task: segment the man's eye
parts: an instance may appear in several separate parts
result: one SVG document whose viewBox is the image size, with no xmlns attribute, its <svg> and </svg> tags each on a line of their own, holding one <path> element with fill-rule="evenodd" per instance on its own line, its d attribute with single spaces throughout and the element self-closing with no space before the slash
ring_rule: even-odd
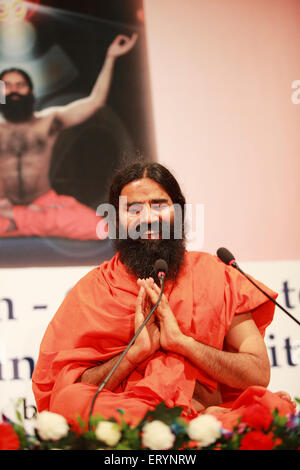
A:
<svg viewBox="0 0 300 470">
<path fill-rule="evenodd" d="M 166 203 L 159 203 L 157 204 L 152 204 L 151 206 L 153 210 L 159 211 L 167 208 L 168 206 L 168 204 Z"/>
<path fill-rule="evenodd" d="M 135 204 L 136 205 L 132 205 L 128 207 L 127 211 L 132 214 L 136 214 L 140 212 L 141 208 L 139 205 Z"/>
</svg>

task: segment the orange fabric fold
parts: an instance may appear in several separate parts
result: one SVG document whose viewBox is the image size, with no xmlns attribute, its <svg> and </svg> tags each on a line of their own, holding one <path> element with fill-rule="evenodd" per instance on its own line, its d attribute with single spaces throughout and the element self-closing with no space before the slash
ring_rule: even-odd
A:
<svg viewBox="0 0 300 470">
<path fill-rule="evenodd" d="M 48 410 L 59 413 L 73 423 L 76 413 L 86 420 L 97 387 L 76 382 L 84 371 L 121 353 L 134 335 L 134 315 L 138 289 L 136 277 L 127 273 L 117 253 L 111 260 L 92 270 L 77 283 L 69 293 L 48 326 L 41 344 L 39 357 L 33 375 L 33 389 L 39 411 Z M 236 314 L 254 311 L 254 319 L 262 335 L 272 320 L 274 312 L 274 304 L 269 300 L 235 269 L 220 262 L 217 257 L 204 253 L 186 251 L 183 264 L 176 282 L 166 281 L 165 294 L 182 331 L 196 340 L 222 350 L 225 336 Z M 141 365 L 113 392 L 104 389 L 95 400 L 94 414 L 100 413 L 104 417 L 119 416 L 118 409 L 122 409 L 126 420 L 136 424 L 147 411 L 163 401 L 170 407 L 182 406 L 188 416 L 197 416 L 191 404 L 196 380 L 213 390 L 217 388 L 217 382 L 180 355 L 159 350 Z M 278 295 L 259 283 L 275 300 Z"/>
<path fill-rule="evenodd" d="M 264 387 L 256 386 L 251 386 L 244 390 L 234 402 L 225 404 L 228 408 L 226 411 L 220 409 L 212 413 L 222 424 L 223 429 L 226 429 L 232 431 L 234 427 L 239 424 L 239 418 L 241 418 L 245 409 L 252 406 L 252 405 L 259 404 L 271 412 L 277 410 L 279 415 L 286 416 L 296 411 L 296 404 L 287 397 L 282 397 L 281 392 L 274 393 Z"/>
<path fill-rule="evenodd" d="M 106 224 L 102 227 L 101 222 L 103 219 L 96 215 L 96 211 L 81 203 L 71 196 L 59 195 L 53 190 L 51 190 L 38 198 L 29 206 L 16 205 L 13 209 L 13 215 L 15 224 L 18 229 L 11 231 L 7 231 L 10 222 L 6 219 L 0 218 L 0 238 L 26 237 L 30 236 L 47 237 L 56 237 L 79 240 L 95 240 L 107 238 L 107 231 Z"/>
</svg>

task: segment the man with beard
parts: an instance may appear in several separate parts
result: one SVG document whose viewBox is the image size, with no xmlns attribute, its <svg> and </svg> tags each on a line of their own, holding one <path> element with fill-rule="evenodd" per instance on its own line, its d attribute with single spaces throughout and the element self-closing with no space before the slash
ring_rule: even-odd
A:
<svg viewBox="0 0 300 470">
<path fill-rule="evenodd" d="M 106 103 L 113 75 L 114 65 L 117 58 L 131 50 L 138 36 L 135 34 L 130 38 L 119 34 L 108 49 L 104 64 L 92 92 L 88 97 L 64 106 L 48 108 L 40 112 L 34 112 L 34 94 L 32 80 L 26 72 L 15 68 L 3 71 L 0 75 L 0 80 L 5 83 L 6 103 L 0 105 L 3 119 L 0 123 L 0 237 L 35 236 L 48 236 L 82 240 L 97 239 L 96 227 L 100 220 L 92 209 L 80 203 L 72 197 L 57 194 L 51 187 L 49 179 L 49 171 L 53 147 L 61 131 L 69 127 L 77 125 L 87 120 Z"/>
<path fill-rule="evenodd" d="M 185 199 L 175 178 L 164 166 L 154 163 L 136 163 L 118 172 L 112 183 L 108 200 L 117 213 L 116 221 L 110 219 L 110 233 L 128 233 L 128 238 L 116 239 L 117 253 L 113 258 L 88 273 L 69 293 L 48 327 L 42 342 L 38 361 L 33 374 L 33 389 L 39 411 L 48 410 L 64 415 L 70 423 L 76 424 L 76 414 L 87 422 L 91 405 L 98 387 L 112 369 L 157 300 L 160 293 L 160 285 L 153 270 L 154 261 L 163 258 L 168 264 L 168 273 L 163 296 L 157 310 L 137 337 L 94 403 L 94 413 L 119 420 L 121 408 L 124 420 L 136 425 L 147 411 L 163 401 L 168 407 L 181 406 L 186 419 L 194 418 L 199 412 L 216 411 L 213 407 L 245 393 L 248 404 L 262 396 L 271 409 L 275 402 L 277 407 L 293 409 L 291 403 L 266 390 L 270 375 L 270 367 L 263 338 L 265 329 L 272 320 L 275 305 L 233 268 L 225 265 L 215 257 L 206 253 L 186 251 L 183 218 Z M 171 239 L 163 239 L 169 224 Z M 270 296 L 276 299 L 276 294 L 264 286 Z M 219 407 L 217 412 L 233 417 Z M 181 239 L 173 236 L 182 229 Z"/>
</svg>

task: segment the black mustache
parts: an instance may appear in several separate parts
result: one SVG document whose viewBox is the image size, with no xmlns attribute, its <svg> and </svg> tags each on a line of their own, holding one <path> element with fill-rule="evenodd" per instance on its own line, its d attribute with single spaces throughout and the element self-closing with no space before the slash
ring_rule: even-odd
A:
<svg viewBox="0 0 300 470">
<path fill-rule="evenodd" d="M 22 95 L 16 92 L 13 92 L 9 94 L 8 93 L 7 98 L 11 98 L 16 97 L 22 98 Z"/>
<path fill-rule="evenodd" d="M 136 232 L 139 233 L 143 234 L 147 232 L 148 231 L 153 231 L 157 233 L 161 233 L 164 227 L 167 228 L 171 225 L 170 224 L 162 222 L 153 222 L 152 224 L 146 223 L 142 223 L 136 227 Z"/>
</svg>

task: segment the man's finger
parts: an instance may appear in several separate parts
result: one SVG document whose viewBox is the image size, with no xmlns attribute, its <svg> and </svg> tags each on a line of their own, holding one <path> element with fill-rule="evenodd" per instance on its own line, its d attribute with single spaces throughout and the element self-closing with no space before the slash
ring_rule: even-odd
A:
<svg viewBox="0 0 300 470">
<path fill-rule="evenodd" d="M 145 319 L 143 315 L 144 314 L 139 313 L 135 315 L 135 325 L 134 323 L 135 329 L 135 333 L 136 333 L 143 323 Z M 145 327 L 141 332 L 141 335 L 143 335 L 146 331 Z M 142 331 L 145 330 L 144 332 Z"/>
<path fill-rule="evenodd" d="M 146 280 L 146 285 L 147 285 L 159 296 L 161 293 L 161 288 L 156 284 L 152 278 L 150 278 Z M 163 293 L 162 298 L 162 300 L 165 300 L 165 296 Z M 158 298 L 157 296 L 157 300 Z"/>
<path fill-rule="evenodd" d="M 143 313 L 142 308 L 143 310 L 143 304 L 145 296 L 145 290 L 143 286 L 141 286 L 137 297 L 136 306 L 136 312 L 139 313 Z"/>
<path fill-rule="evenodd" d="M 119 34 L 121 35 L 119 35 L 115 38 L 113 42 L 118 43 L 121 41 L 128 41 L 129 37 L 125 35 Z"/>
<path fill-rule="evenodd" d="M 136 302 L 135 319 L 135 330 L 137 330 L 143 322 L 145 319 L 145 310 L 144 312 L 145 306 L 146 291 L 144 287 L 145 286 L 141 286 L 138 294 Z"/>
<path fill-rule="evenodd" d="M 137 39 L 137 35 L 133 35 L 131 38 L 127 36 L 123 35 L 118 35 L 114 42 L 116 44 L 123 46 L 128 45 L 126 46 L 132 47 L 135 43 Z"/>
<path fill-rule="evenodd" d="M 157 294 L 151 286 L 145 281 L 144 283 L 144 287 L 146 292 L 149 296 L 152 303 L 155 304 L 157 302 L 159 294 Z"/>
</svg>

